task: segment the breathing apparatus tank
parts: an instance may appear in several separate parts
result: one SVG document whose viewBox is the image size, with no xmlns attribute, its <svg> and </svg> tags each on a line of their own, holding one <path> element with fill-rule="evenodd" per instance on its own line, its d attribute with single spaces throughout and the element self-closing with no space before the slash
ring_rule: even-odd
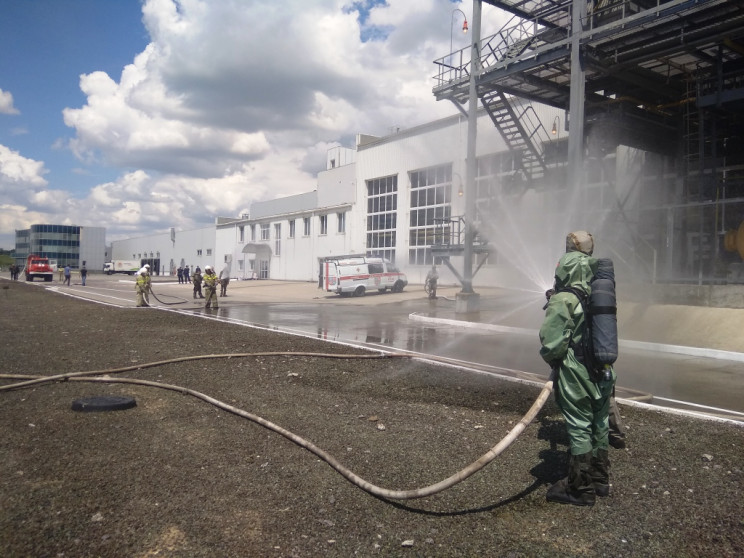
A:
<svg viewBox="0 0 744 558">
<path fill-rule="evenodd" d="M 598 268 L 591 283 L 591 293 L 589 297 L 588 311 L 591 317 L 591 335 L 594 360 L 597 368 L 603 368 L 605 380 L 612 376 L 608 367 L 615 362 L 618 356 L 617 303 L 615 288 L 614 266 L 612 260 L 607 258 L 597 259 Z"/>
</svg>

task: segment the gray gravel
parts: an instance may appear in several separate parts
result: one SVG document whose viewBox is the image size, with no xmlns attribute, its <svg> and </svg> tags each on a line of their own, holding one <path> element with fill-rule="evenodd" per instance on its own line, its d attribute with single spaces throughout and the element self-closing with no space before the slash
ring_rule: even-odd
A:
<svg viewBox="0 0 744 558">
<path fill-rule="evenodd" d="M 623 406 L 630 448 L 611 452 L 613 495 L 589 509 L 546 503 L 545 488 L 565 471 L 567 441 L 561 416 L 551 400 L 515 444 L 484 470 L 442 494 L 398 503 L 376 498 L 355 487 L 318 458 L 274 432 L 182 393 L 143 386 L 68 381 L 0 392 L 0 553 L 4 557 L 51 556 L 236 556 L 299 557 L 320 556 L 744 556 L 743 428 Z M 261 416 L 309 440 L 370 482 L 387 488 L 408 489 L 439 482 L 481 456 L 514 426 L 537 397 L 536 388 L 483 376 L 468 376 L 454 369 L 404 360 L 333 359 L 300 355 L 189 361 L 136 370 L 117 375 L 184 386 Z M 74 300 L 17 282 L 2 292 L 2 373 L 43 375 L 137 365 L 179 357 L 209 354 L 268 352 L 359 353 L 343 346 L 147 309 L 117 309 Z M 132 410 L 97 413 L 71 411 L 74 399 L 100 395 L 132 396 L 138 403 Z"/>
</svg>

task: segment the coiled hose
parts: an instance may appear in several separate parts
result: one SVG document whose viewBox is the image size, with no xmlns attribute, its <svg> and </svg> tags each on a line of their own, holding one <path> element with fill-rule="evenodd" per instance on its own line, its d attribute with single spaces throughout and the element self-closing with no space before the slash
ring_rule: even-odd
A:
<svg viewBox="0 0 744 558">
<path fill-rule="evenodd" d="M 211 359 L 280 356 L 299 356 L 323 358 L 362 359 L 414 358 L 410 355 L 397 353 L 379 354 L 355 354 L 351 355 L 301 352 L 265 352 L 261 353 L 245 353 L 202 355 L 183 357 L 112 369 L 69 373 L 50 376 L 10 375 L 0 374 L 0 378 L 24 379 L 21 382 L 0 386 L 0 392 L 56 381 L 76 381 L 131 384 L 153 387 L 174 391 L 195 397 L 224 410 L 249 420 L 279 434 L 316 455 L 355 486 L 371 494 L 382 498 L 394 500 L 409 500 L 433 495 L 452 487 L 482 469 L 508 448 L 524 430 L 545 404 L 553 388 L 553 377 L 545 384 L 536 400 L 525 415 L 502 440 L 474 462 L 442 481 L 425 487 L 407 490 L 395 490 L 379 487 L 365 480 L 341 464 L 336 458 L 307 440 L 261 417 L 218 400 L 200 392 L 181 386 L 132 378 L 90 377 L 155 367 L 179 362 Z"/>
</svg>

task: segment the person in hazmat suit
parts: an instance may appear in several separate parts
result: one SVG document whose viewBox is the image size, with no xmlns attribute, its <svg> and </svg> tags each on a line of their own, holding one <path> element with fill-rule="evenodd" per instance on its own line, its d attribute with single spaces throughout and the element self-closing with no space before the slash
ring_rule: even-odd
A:
<svg viewBox="0 0 744 558">
<path fill-rule="evenodd" d="M 597 269 L 597 260 L 591 257 L 594 247 L 593 236 L 585 231 L 569 233 L 566 239 L 566 252 L 559 261 L 555 273 L 555 292 L 549 299 L 544 320 L 539 333 L 541 344 L 540 354 L 554 371 L 554 391 L 557 404 L 564 417 L 570 443 L 570 452 L 567 477 L 560 480 L 549 488 L 546 497 L 548 501 L 583 506 L 594 506 L 596 496 L 608 496 L 610 488 L 608 443 L 610 398 L 615 383 L 615 372 L 611 368 L 608 376 L 597 377 L 584 366 L 581 348 L 582 336 L 587 334 L 585 317 L 578 295 L 563 289 L 569 288 L 578 289 L 588 296 L 590 292 L 590 283 Z"/>
<path fill-rule="evenodd" d="M 219 279 L 211 266 L 207 265 L 204 273 L 203 278 L 206 296 L 205 308 L 213 307 L 216 309 L 218 308 L 217 287 L 219 283 Z"/>
</svg>

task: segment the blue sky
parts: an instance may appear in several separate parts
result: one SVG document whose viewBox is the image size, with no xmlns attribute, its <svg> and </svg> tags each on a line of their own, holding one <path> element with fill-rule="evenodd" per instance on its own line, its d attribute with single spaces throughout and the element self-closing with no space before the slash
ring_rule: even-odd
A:
<svg viewBox="0 0 744 558">
<path fill-rule="evenodd" d="M 60 144 L 74 135 L 74 131 L 65 125 L 61 113 L 62 108 L 82 106 L 87 99 L 79 87 L 79 75 L 100 69 L 118 78 L 123 67 L 148 44 L 148 37 L 142 21 L 141 4 L 136 0 L 4 0 L 0 23 L 0 52 L 7 53 L 0 58 L 0 89 L 12 92 L 19 115 L 0 118 L 0 143 L 20 151 L 24 156 L 44 161 L 46 168 L 54 172 L 55 186 L 80 191 L 116 177 L 118 170 L 102 167 L 87 168 L 77 162 Z"/>
<path fill-rule="evenodd" d="M 14 247 L 14 231 L 38 222 L 107 227 L 107 240 L 210 225 L 216 216 L 235 216 L 249 212 L 251 202 L 314 190 L 317 172 L 324 169 L 326 150 L 338 144 L 351 148 L 355 133 L 384 135 L 395 127 L 406 128 L 454 113 L 454 106 L 433 99 L 434 60 L 449 52 L 452 10 L 457 7 L 470 14 L 470 6 L 447 0 L 362 0 L 3 0 L 0 21 L 0 208 L 0 248 Z"/>
</svg>

